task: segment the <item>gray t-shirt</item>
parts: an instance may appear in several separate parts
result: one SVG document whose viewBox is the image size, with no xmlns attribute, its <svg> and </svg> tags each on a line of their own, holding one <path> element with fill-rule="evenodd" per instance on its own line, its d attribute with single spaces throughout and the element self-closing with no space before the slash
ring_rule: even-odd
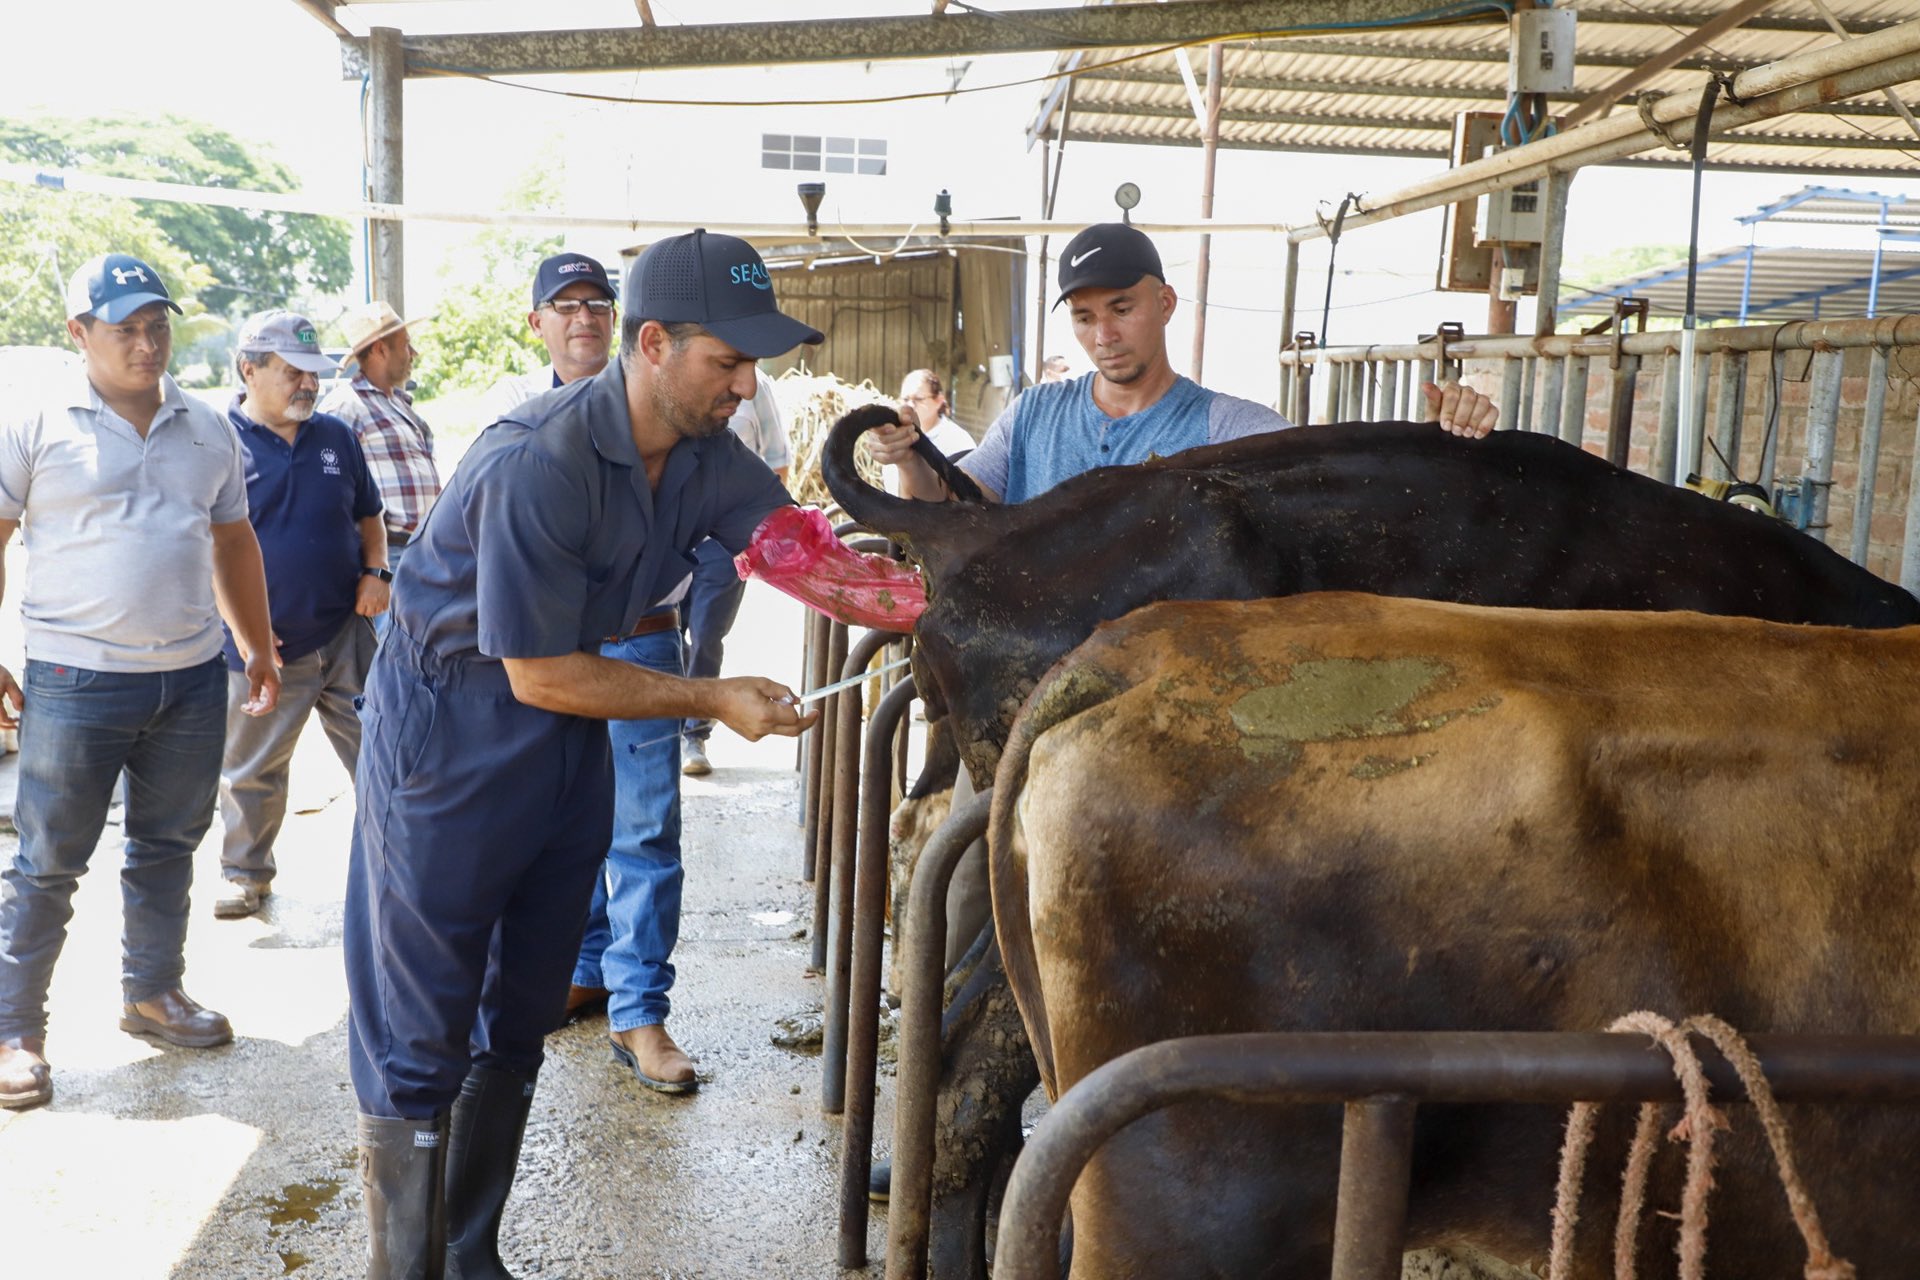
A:
<svg viewBox="0 0 1920 1280">
<path fill-rule="evenodd" d="M 248 519 L 242 452 L 235 432 L 214 408 L 183 394 L 170 377 L 162 377 L 163 402 L 145 438 L 104 403 L 83 371 L 51 380 L 39 396 L 0 407 L 0 519 L 20 520 L 28 559 L 22 606 L 27 657 L 94 670 L 129 673 L 177 670 L 208 661 L 221 652 L 222 631 L 214 600 L 212 525 Z"/>
<path fill-rule="evenodd" d="M 1181 376 L 1153 406 L 1126 418 L 1110 418 L 1092 398 L 1094 373 L 1069 381 L 1039 384 L 1020 394 L 996 419 L 977 448 L 958 464 L 974 479 L 1009 503 L 1028 500 L 1066 479 L 1100 466 L 1131 464 L 1201 446 L 1287 428 L 1293 424 L 1269 407 L 1204 388 Z"/>
</svg>

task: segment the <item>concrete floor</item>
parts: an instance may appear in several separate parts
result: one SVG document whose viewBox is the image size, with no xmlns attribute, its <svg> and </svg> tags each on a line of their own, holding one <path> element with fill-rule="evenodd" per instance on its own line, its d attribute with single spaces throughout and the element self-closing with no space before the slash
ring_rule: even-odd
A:
<svg viewBox="0 0 1920 1280">
<path fill-rule="evenodd" d="M 75 919 L 52 992 L 49 1049 L 57 1086 L 51 1106 L 0 1115 L 0 1235 L 10 1276 L 211 1279 L 292 1275 L 317 1280 L 363 1276 L 365 1239 L 355 1161 L 353 1099 L 346 1075 L 341 900 L 352 811 L 351 784 L 316 730 L 302 741 L 273 898 L 257 920 L 214 921 L 210 906 L 218 890 L 218 821 L 198 857 L 186 988 L 233 1020 L 236 1043 L 205 1052 L 151 1044 L 118 1031 L 119 830 L 111 826 L 77 897 Z M 792 741 L 746 743 L 722 729 L 711 747 L 717 773 L 685 784 L 686 897 L 672 1029 L 707 1077 L 699 1093 L 672 1099 L 644 1090 L 608 1058 L 604 1019 L 553 1036 L 503 1233 L 503 1255 L 522 1278 L 823 1277 L 840 1274 L 834 1251 L 839 1122 L 819 1112 L 820 1062 L 769 1043 L 775 1020 L 820 1004 L 821 982 L 805 972 L 812 889 L 801 882 Z M 797 682 L 799 607 L 755 583 L 728 647 L 728 669 Z M 891 1081 L 883 1080 L 877 1131 L 891 1133 Z M 869 1231 L 871 1257 L 880 1258 L 886 1219 L 877 1212 Z"/>
</svg>

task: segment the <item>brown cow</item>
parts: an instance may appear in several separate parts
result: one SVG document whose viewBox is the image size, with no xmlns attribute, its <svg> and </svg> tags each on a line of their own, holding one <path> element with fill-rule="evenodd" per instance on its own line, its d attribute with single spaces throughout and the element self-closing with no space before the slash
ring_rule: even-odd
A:
<svg viewBox="0 0 1920 1280">
<path fill-rule="evenodd" d="M 1040 682 L 1015 728 L 997 781 L 992 869 L 995 917 L 1008 971 L 1051 1095 L 1126 1051 L 1168 1037 L 1256 1030 L 1595 1030 L 1629 1010 L 1718 1014 L 1746 1032 L 1920 1033 L 1920 627 L 1873 633 L 1698 616 L 1501 610 L 1327 593 L 1260 603 L 1157 604 L 1102 627 Z M 1222 1104 L 1175 1107 L 1130 1126 L 1106 1146 L 1074 1191 L 1075 1278 L 1190 1275 L 1325 1277 L 1341 1127 L 1336 1108 L 1235 1108 Z M 1552 1107 L 1422 1108 L 1408 1246 L 1462 1245 L 1517 1265 L 1544 1259 L 1562 1114 Z M 1920 1202 L 1920 1115 L 1908 1109 L 1788 1107 L 1802 1168 L 1838 1250 L 1870 1277 L 1916 1274 L 1912 1206 Z M 1750 1113 L 1724 1141 L 1711 1231 L 1713 1275 L 1797 1276 L 1799 1245 Z M 1672 1274 L 1674 1224 L 1649 1214 L 1640 1240 L 1643 1275 Z M 1631 1109 L 1618 1107 L 1591 1167 L 1618 1171 Z M 1589 1177 L 1585 1217 L 1611 1222 L 1617 1178 Z M 1680 1155 L 1666 1154 L 1656 1172 L 1654 1206 L 1673 1207 Z M 1601 1277 L 1607 1230 L 1593 1229 L 1577 1274 Z M 1016 803 L 1026 831 L 1024 865 L 1009 840 Z"/>
</svg>

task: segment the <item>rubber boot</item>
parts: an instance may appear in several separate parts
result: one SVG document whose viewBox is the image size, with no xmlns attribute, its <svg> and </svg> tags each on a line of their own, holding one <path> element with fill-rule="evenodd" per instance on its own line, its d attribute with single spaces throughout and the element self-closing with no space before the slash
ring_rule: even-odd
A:
<svg viewBox="0 0 1920 1280">
<path fill-rule="evenodd" d="M 369 1229 L 368 1280 L 443 1280 L 446 1245 L 445 1188 L 447 1117 L 420 1121 L 367 1116 L 359 1116 L 360 1171 Z"/>
<path fill-rule="evenodd" d="M 498 1252 L 498 1235 L 504 1207 L 513 1181 L 535 1087 L 535 1077 L 475 1066 L 467 1075 L 451 1114 L 446 1187 L 448 1226 L 447 1280 L 514 1280 L 503 1265 Z"/>
</svg>

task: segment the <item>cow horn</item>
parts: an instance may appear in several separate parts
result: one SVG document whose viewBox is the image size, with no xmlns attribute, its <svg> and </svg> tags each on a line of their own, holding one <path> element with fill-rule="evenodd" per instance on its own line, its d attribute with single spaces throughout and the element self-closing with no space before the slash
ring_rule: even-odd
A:
<svg viewBox="0 0 1920 1280">
<path fill-rule="evenodd" d="M 896 497 L 868 483 L 857 472 L 854 447 L 860 435 L 877 427 L 900 422 L 899 412 L 883 402 L 856 408 L 840 418 L 831 429 L 820 462 L 827 487 L 849 517 L 870 530 L 902 544 L 926 567 L 930 556 L 957 547 L 956 538 L 972 544 L 965 531 L 994 523 L 979 488 L 922 437 L 915 447 L 966 502 L 934 503 Z M 982 527 L 977 532 L 992 534 Z"/>
</svg>

